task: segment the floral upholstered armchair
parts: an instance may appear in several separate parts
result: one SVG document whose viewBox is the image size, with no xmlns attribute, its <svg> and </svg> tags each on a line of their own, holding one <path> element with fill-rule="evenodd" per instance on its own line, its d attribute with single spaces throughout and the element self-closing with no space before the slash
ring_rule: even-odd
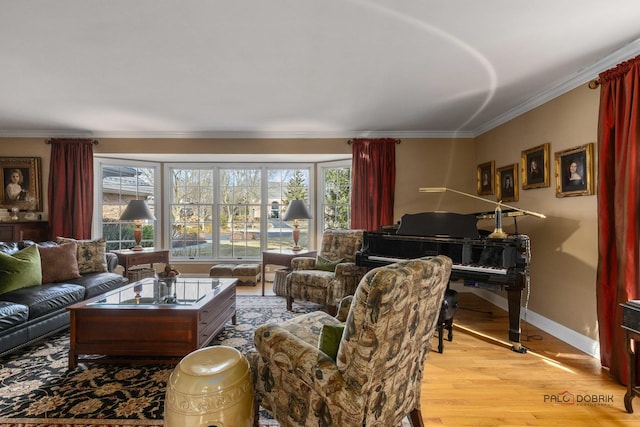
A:
<svg viewBox="0 0 640 427">
<path fill-rule="evenodd" d="M 443 255 L 407 261 L 373 269 L 364 276 L 349 304 L 343 331 L 335 340 L 336 352 L 335 360 L 330 357 L 332 350 L 325 348 L 327 332 L 336 329 L 341 320 L 321 311 L 300 315 L 282 323 L 262 325 L 256 329 L 254 340 L 256 351 L 248 354 L 253 373 L 256 402 L 265 409 L 283 426 L 397 426 L 408 414 L 414 427 L 423 425 L 420 409 L 420 392 L 425 360 L 429 352 L 452 265 L 451 259 Z"/>
<path fill-rule="evenodd" d="M 327 311 L 333 315 L 342 298 L 353 293 L 360 280 L 367 270 L 355 265 L 356 252 L 362 248 L 363 230 L 324 230 L 320 252 L 317 258 L 298 257 L 291 260 L 292 272 L 286 277 L 287 310 L 291 310 L 294 299 L 309 301 L 327 306 Z"/>
</svg>

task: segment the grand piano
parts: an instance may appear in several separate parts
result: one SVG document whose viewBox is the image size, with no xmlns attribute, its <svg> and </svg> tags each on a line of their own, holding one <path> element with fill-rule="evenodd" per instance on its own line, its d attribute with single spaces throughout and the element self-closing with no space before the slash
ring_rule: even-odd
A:
<svg viewBox="0 0 640 427">
<path fill-rule="evenodd" d="M 520 315 L 522 290 L 528 287 L 528 275 L 530 255 L 528 236 L 517 234 L 503 238 L 489 238 L 487 233 L 477 229 L 478 218 L 490 218 L 492 213 L 462 214 L 443 212 L 426 212 L 417 214 L 404 214 L 398 227 L 388 227 L 380 232 L 364 232 L 362 249 L 356 255 L 356 265 L 373 268 L 408 259 L 434 255 L 445 255 L 451 258 L 453 262 L 451 281 L 463 280 L 466 286 L 495 290 L 506 290 L 508 300 L 509 328 L 508 334 L 509 339 L 513 344 L 512 350 L 523 353 L 527 349 L 520 344 Z M 509 211 L 503 211 L 503 215 L 509 216 Z"/>
</svg>

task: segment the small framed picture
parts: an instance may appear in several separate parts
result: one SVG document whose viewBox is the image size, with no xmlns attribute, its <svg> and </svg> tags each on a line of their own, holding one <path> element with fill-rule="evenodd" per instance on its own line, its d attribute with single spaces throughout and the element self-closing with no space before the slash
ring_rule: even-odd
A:
<svg viewBox="0 0 640 427">
<path fill-rule="evenodd" d="M 522 181 L 522 187 L 524 190 L 551 186 L 550 185 L 549 158 L 550 143 L 545 143 L 545 144 L 522 151 L 521 163 Z"/>
<path fill-rule="evenodd" d="M 494 194 L 494 187 L 495 165 L 494 161 L 491 161 L 478 165 L 477 170 L 477 195 L 490 195 Z"/>
<path fill-rule="evenodd" d="M 0 157 L 0 176 L 2 180 L 0 187 L 0 208 L 6 209 L 17 208 L 22 211 L 38 211 L 42 210 L 42 197 L 40 188 L 41 182 L 41 169 L 40 158 L 34 157 L 18 157 L 14 158 Z"/>
<path fill-rule="evenodd" d="M 561 197 L 590 195 L 594 195 L 594 165 L 593 158 L 594 142 L 555 153 L 556 175 L 556 197 Z"/>
<path fill-rule="evenodd" d="M 496 192 L 497 200 L 505 202 L 514 201 L 519 201 L 518 179 L 517 181 L 518 173 L 518 164 L 514 162 L 514 164 L 498 168 L 496 172 L 496 178 L 497 190 Z"/>
</svg>

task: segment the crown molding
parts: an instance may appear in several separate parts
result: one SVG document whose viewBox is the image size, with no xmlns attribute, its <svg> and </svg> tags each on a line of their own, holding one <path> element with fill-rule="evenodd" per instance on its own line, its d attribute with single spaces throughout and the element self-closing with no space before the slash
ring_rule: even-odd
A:
<svg viewBox="0 0 640 427">
<path fill-rule="evenodd" d="M 600 73 L 640 54 L 640 39 L 636 39 L 624 47 L 601 59 L 592 65 L 577 72 L 570 78 L 544 91 L 506 112 L 485 123 L 472 132 L 476 137 L 544 104 L 585 83 L 598 77 Z"/>
<path fill-rule="evenodd" d="M 324 132 L 302 131 L 205 131 L 197 132 L 123 131 L 112 131 L 78 132 L 55 130 L 48 131 L 44 130 L 37 131 L 18 130 L 14 131 L 0 131 L 0 138 L 89 138 L 120 139 L 341 139 L 364 138 L 445 138 L 449 139 L 458 138 L 474 138 L 473 132 L 455 131 L 364 131 Z"/>
</svg>

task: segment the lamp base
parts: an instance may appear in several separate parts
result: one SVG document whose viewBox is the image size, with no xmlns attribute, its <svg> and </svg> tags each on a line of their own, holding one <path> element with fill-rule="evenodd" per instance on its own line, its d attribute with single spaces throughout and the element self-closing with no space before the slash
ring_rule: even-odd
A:
<svg viewBox="0 0 640 427">
<path fill-rule="evenodd" d="M 504 232 L 501 228 L 497 228 L 487 237 L 492 238 L 507 238 L 508 236 L 508 234 Z"/>
<path fill-rule="evenodd" d="M 143 249 L 143 247 L 139 245 L 137 245 L 133 247 L 130 249 L 133 251 L 142 251 Z"/>
</svg>

